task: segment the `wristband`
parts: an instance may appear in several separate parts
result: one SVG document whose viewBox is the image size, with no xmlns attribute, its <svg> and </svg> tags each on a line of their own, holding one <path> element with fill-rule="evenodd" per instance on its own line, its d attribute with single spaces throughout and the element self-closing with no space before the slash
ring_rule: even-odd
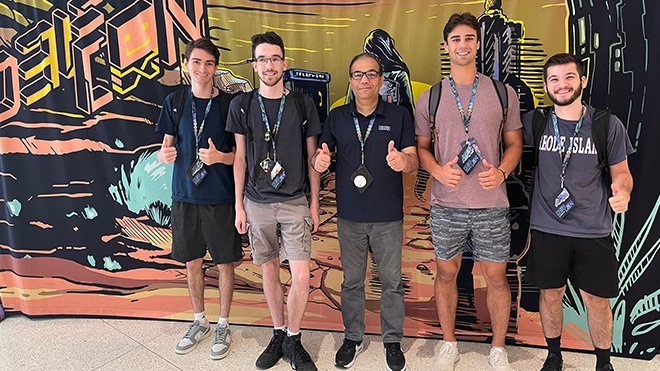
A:
<svg viewBox="0 0 660 371">
<path fill-rule="evenodd" d="M 498 167 L 497 169 L 502 173 L 503 177 L 503 183 L 506 180 L 507 176 L 505 171 Z"/>
</svg>

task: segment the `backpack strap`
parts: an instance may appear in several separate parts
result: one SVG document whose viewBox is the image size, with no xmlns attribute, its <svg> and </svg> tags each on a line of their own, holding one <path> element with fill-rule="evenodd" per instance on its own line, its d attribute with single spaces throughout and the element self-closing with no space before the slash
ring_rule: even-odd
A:
<svg viewBox="0 0 660 371">
<path fill-rule="evenodd" d="M 610 118 L 610 113 L 609 109 L 597 109 L 593 115 L 592 122 L 592 136 L 598 156 L 598 166 L 604 171 L 608 171 L 607 150 L 607 139 L 609 130 Z"/>
<path fill-rule="evenodd" d="M 183 86 L 175 91 L 173 94 L 170 114 L 174 125 L 174 129 L 175 137 L 178 133 L 178 126 L 183 112 L 187 94 L 189 92 L 190 86 Z"/>
<path fill-rule="evenodd" d="M 506 86 L 504 83 L 498 80 L 491 78 L 499 100 L 502 110 L 503 115 L 502 116 L 502 129 L 508 118 L 508 94 Z"/>
<path fill-rule="evenodd" d="M 551 107 L 543 107 L 541 108 L 536 108 L 534 111 L 532 123 L 532 129 L 534 149 L 534 159 L 532 164 L 534 169 L 537 166 L 539 158 L 539 150 L 541 138 L 545 129 L 547 125 L 549 111 Z"/>
<path fill-rule="evenodd" d="M 428 110 L 428 114 L 430 125 L 432 141 L 433 142 L 434 135 L 435 129 L 435 124 L 436 124 L 435 120 L 439 105 L 441 96 L 442 86 L 442 80 L 437 83 L 431 86 L 429 97 Z"/>
<path fill-rule="evenodd" d="M 240 104 L 240 108 L 242 116 L 241 118 L 243 127 L 246 128 L 248 140 L 253 141 L 253 134 L 248 123 L 248 117 L 250 110 L 251 103 L 255 93 L 256 89 L 254 89 L 251 91 L 242 93 L 239 99 L 241 99 Z"/>
</svg>

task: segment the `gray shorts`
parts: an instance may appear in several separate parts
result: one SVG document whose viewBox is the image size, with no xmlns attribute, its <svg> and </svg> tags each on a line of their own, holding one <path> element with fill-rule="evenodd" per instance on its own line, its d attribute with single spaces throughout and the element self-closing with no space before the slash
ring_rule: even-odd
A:
<svg viewBox="0 0 660 371">
<path fill-rule="evenodd" d="M 432 205 L 431 212 L 431 228 L 434 247 L 436 257 L 441 260 L 450 260 L 464 252 L 466 244 L 471 240 L 473 248 L 473 256 L 475 260 L 490 262 L 505 262 L 509 260 L 511 234 L 508 216 L 509 208 L 495 208 L 477 209 L 451 208 L 438 205 Z"/>
<path fill-rule="evenodd" d="M 294 261 L 309 261 L 311 256 L 311 231 L 313 227 L 313 223 L 306 197 L 301 197 L 290 201 L 269 203 L 257 203 L 244 197 L 244 206 L 246 213 L 248 225 L 248 234 L 254 263 L 259 265 L 279 257 L 281 261 L 287 260 Z"/>
</svg>

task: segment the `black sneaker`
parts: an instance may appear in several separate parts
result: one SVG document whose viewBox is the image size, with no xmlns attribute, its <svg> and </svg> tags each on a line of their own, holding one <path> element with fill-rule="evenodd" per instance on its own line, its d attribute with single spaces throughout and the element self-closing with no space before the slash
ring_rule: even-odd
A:
<svg viewBox="0 0 660 371">
<path fill-rule="evenodd" d="M 317 369 L 309 354 L 304 348 L 301 342 L 301 334 L 293 336 L 286 336 L 282 348 L 285 357 L 290 360 L 291 368 L 298 371 L 317 371 Z"/>
<path fill-rule="evenodd" d="M 611 363 L 609 362 L 602 366 L 603 367 L 596 368 L 596 371 L 614 371 L 614 369 Z"/>
<path fill-rule="evenodd" d="M 541 370 L 542 371 L 562 371 L 563 367 L 563 360 L 560 354 L 553 353 L 549 352 Z"/>
<path fill-rule="evenodd" d="M 358 354 L 362 352 L 363 348 L 362 341 L 355 341 L 347 339 L 344 339 L 342 346 L 339 349 L 336 354 L 335 361 L 335 366 L 345 368 L 350 368 L 354 364 Z"/>
<path fill-rule="evenodd" d="M 279 360 L 283 355 L 282 346 L 286 337 L 285 330 L 273 330 L 274 334 L 265 350 L 261 354 L 258 358 L 256 362 L 256 367 L 260 369 L 267 369 L 273 367 Z"/>
<path fill-rule="evenodd" d="M 399 343 L 384 343 L 386 359 L 388 371 L 402 371 L 406 370 L 406 364 L 405 357 L 402 351 Z"/>
</svg>

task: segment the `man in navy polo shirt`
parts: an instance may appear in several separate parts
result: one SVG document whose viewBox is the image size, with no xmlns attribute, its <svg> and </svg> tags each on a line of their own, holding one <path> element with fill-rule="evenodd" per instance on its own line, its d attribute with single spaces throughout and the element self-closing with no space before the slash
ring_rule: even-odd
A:
<svg viewBox="0 0 660 371">
<path fill-rule="evenodd" d="M 354 57 L 349 68 L 350 85 L 355 101 L 332 110 L 326 120 L 320 140 L 321 146 L 316 152 L 312 162 L 316 171 L 323 172 L 329 167 L 332 150 L 337 152 L 336 177 L 336 187 L 338 218 L 338 233 L 344 278 L 341 291 L 342 315 L 345 328 L 345 340 L 336 355 L 335 364 L 339 367 L 347 368 L 353 365 L 357 356 L 363 348 L 362 341 L 365 329 L 365 297 L 364 286 L 369 248 L 373 251 L 381 282 L 381 326 L 388 370 L 405 370 L 405 358 L 399 344 L 403 335 L 404 307 L 404 295 L 401 276 L 401 259 L 403 232 L 403 197 L 402 172 L 409 173 L 417 169 L 418 165 L 413 121 L 405 107 L 390 104 L 379 98 L 379 91 L 383 81 L 381 64 L 375 54 L 363 53 Z"/>
</svg>

